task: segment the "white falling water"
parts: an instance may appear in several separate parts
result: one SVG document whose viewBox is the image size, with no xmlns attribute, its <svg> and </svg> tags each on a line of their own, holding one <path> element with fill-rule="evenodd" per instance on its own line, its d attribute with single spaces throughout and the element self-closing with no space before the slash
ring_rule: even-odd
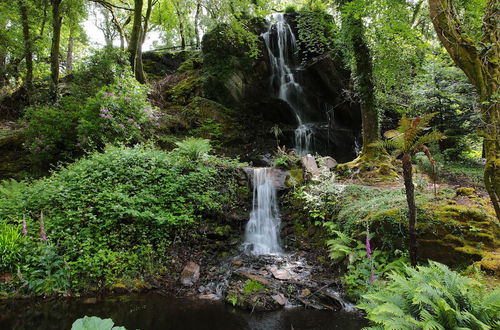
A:
<svg viewBox="0 0 500 330">
<path fill-rule="evenodd" d="M 311 152 L 311 145 L 313 132 L 312 125 L 305 122 L 303 110 L 306 106 L 306 97 L 302 88 L 295 76 L 295 72 L 298 68 L 298 52 L 296 39 L 289 25 L 286 21 L 283 14 L 277 13 L 268 17 L 271 23 L 268 30 L 262 34 L 269 56 L 272 73 L 271 78 L 271 82 L 278 90 L 277 96 L 281 99 L 289 104 L 295 115 L 299 127 L 295 131 L 295 150 L 300 155 L 305 155 Z"/>
<path fill-rule="evenodd" d="M 270 168 L 253 168 L 253 207 L 245 231 L 245 241 L 244 245 L 252 254 L 261 255 L 280 254 L 282 250 L 279 243 L 279 236 L 280 218 L 277 200 L 277 194 L 276 189 L 273 184 L 273 179 Z"/>
</svg>

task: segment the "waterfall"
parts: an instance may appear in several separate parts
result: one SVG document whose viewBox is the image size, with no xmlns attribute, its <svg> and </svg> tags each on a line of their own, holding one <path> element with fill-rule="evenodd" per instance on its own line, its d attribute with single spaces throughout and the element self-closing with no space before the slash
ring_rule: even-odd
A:
<svg viewBox="0 0 500 330">
<path fill-rule="evenodd" d="M 245 233 L 245 241 L 244 246 L 253 254 L 259 255 L 272 254 L 278 254 L 282 252 L 279 242 L 279 236 L 280 218 L 277 200 L 277 193 L 273 183 L 272 168 L 253 168 L 253 205 L 249 220 L 246 226 Z"/>
<path fill-rule="evenodd" d="M 295 131 L 295 150 L 298 155 L 305 155 L 311 152 L 313 132 L 313 126 L 305 117 L 303 110 L 307 108 L 306 97 L 302 87 L 297 80 L 296 73 L 300 67 L 298 64 L 298 52 L 296 39 L 292 31 L 290 26 L 286 21 L 283 13 L 277 13 L 268 17 L 270 25 L 267 31 L 262 34 L 269 56 L 271 71 L 271 85 L 277 89 L 277 97 L 288 103 L 295 115 L 298 127 Z"/>
</svg>

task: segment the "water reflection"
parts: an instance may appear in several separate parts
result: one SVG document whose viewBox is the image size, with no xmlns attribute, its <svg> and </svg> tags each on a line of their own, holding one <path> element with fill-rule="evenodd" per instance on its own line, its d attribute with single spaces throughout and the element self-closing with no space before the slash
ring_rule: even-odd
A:
<svg viewBox="0 0 500 330">
<path fill-rule="evenodd" d="M 99 299 L 65 299 L 0 301 L 0 329 L 4 330 L 11 329 L 15 330 L 28 329 L 52 330 L 69 329 L 75 319 L 88 315 L 93 315 L 105 318 L 112 318 L 116 325 L 123 325 L 128 329 L 157 330 L 161 329 L 172 330 L 288 330 L 301 330 L 360 329 L 367 324 L 358 315 L 350 313 L 337 313 L 298 309 L 252 314 L 234 309 L 222 303 L 164 296 L 158 294 L 151 293 L 147 294 L 110 297 Z"/>
</svg>

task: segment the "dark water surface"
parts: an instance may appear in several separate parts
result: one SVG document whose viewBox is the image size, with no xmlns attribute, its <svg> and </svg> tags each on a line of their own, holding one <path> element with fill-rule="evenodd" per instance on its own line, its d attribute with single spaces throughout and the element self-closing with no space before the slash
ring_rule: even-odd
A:
<svg viewBox="0 0 500 330">
<path fill-rule="evenodd" d="M 102 318 L 112 318 L 116 325 L 124 326 L 129 330 L 137 329 L 148 330 L 172 329 L 180 330 L 299 330 L 360 329 L 367 324 L 357 313 L 331 312 L 301 309 L 289 309 L 273 312 L 257 312 L 251 313 L 237 310 L 220 302 L 203 301 L 185 298 L 177 298 L 151 293 L 143 294 L 108 297 L 100 299 L 66 298 L 43 300 L 28 299 L 0 301 L 0 330 L 21 329 L 39 329 L 43 330 L 62 329 L 70 329 L 74 320 L 84 316 L 98 316 Z"/>
</svg>

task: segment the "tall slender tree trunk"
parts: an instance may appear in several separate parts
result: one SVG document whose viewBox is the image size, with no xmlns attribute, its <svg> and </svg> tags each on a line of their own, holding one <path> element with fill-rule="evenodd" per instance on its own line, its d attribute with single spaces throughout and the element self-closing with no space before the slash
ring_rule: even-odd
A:
<svg viewBox="0 0 500 330">
<path fill-rule="evenodd" d="M 417 262 L 417 252 L 418 246 L 417 242 L 416 225 L 416 209 L 414 193 L 414 187 L 412 179 L 412 169 L 411 154 L 405 153 L 402 158 L 403 174 L 407 202 L 409 210 L 409 245 L 410 261 L 412 266 L 416 266 Z"/>
<path fill-rule="evenodd" d="M 373 80 L 373 64 L 370 50 L 364 38 L 364 27 L 361 17 L 356 17 L 352 11 L 343 12 L 342 23 L 349 36 L 350 41 L 354 55 L 355 65 L 354 71 L 356 80 L 356 89 L 359 95 L 362 119 L 362 134 L 363 144 L 361 154 L 361 158 L 367 161 L 377 159 L 382 154 L 386 155 L 385 149 L 379 146 L 374 146 L 373 143 L 379 141 L 379 135 L 380 131 L 378 113 L 375 100 L 375 88 Z M 353 1 L 351 0 L 339 0 L 341 7 L 341 12 L 344 5 Z"/>
<path fill-rule="evenodd" d="M 7 75 L 6 72 L 6 63 L 7 65 L 6 57 L 4 54 L 0 54 L 0 90 L 7 85 L 8 81 Z"/>
<path fill-rule="evenodd" d="M 133 25 L 128 48 L 129 56 L 129 60 L 132 68 L 135 73 L 135 68 L 137 52 L 139 44 L 141 41 L 142 12 L 143 4 L 143 0 L 134 0 L 134 10 Z"/>
<path fill-rule="evenodd" d="M 32 44 L 31 33 L 29 25 L 28 11 L 27 6 L 24 0 L 19 0 L 19 7 L 21 19 L 23 30 L 24 50 L 24 54 L 26 65 L 26 72 L 25 85 L 28 98 L 28 104 L 30 101 L 33 88 L 33 57 Z"/>
<path fill-rule="evenodd" d="M 136 56 L 136 61 L 134 71 L 135 77 L 137 81 L 141 83 L 145 83 L 145 76 L 143 68 L 142 53 L 142 41 L 138 43 L 138 44 Z"/>
<path fill-rule="evenodd" d="M 51 78 L 52 86 L 51 90 L 53 99 L 56 99 L 58 94 L 59 72 L 60 60 L 59 62 L 60 48 L 60 41 L 62 22 L 62 18 L 60 15 L 60 5 L 62 0 L 51 0 L 52 8 L 52 39 L 50 59 L 51 69 Z"/>
<path fill-rule="evenodd" d="M 484 177 L 485 186 L 491 200 L 498 219 L 500 219 L 500 105 L 498 100 L 500 76 L 500 30 L 497 25 L 500 20 L 500 8 L 497 0 L 489 0 L 483 18 L 483 34 L 479 46 L 465 32 L 453 6 L 453 0 L 428 0 L 431 18 L 438 37 L 457 66 L 462 69 L 478 92 L 481 106 L 480 110 L 483 121 L 483 128 L 481 133 L 483 137 L 484 151 L 486 158 Z"/>
<path fill-rule="evenodd" d="M 200 40 L 199 21 L 199 16 L 201 12 L 201 1 L 198 1 L 197 4 L 194 22 L 195 38 L 196 44 L 196 48 L 199 48 L 200 46 Z"/>
<path fill-rule="evenodd" d="M 73 28 L 70 28 L 70 35 L 68 41 L 67 51 L 66 62 L 66 72 L 71 73 L 69 72 L 73 71 L 73 58 L 74 38 L 74 32 Z"/>
</svg>

